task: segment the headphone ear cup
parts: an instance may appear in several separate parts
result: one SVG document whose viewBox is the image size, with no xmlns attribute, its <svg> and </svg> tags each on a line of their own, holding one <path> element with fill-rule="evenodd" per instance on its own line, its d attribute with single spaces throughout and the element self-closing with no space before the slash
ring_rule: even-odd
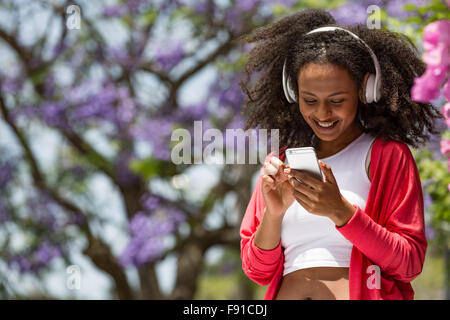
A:
<svg viewBox="0 0 450 320">
<path fill-rule="evenodd" d="M 283 88 L 286 98 L 289 103 L 295 103 L 296 101 L 295 97 L 295 93 L 291 87 L 290 82 L 291 84 L 290 77 L 287 76 L 286 71 L 286 59 L 283 66 L 282 78 L 282 82 Z"/>
<path fill-rule="evenodd" d="M 290 97 L 292 101 L 291 103 L 293 103 L 297 102 L 297 100 L 295 96 L 295 92 L 294 90 L 291 86 L 291 81 L 290 77 L 288 77 L 287 84 L 288 88 L 288 92 Z"/>
<path fill-rule="evenodd" d="M 371 74 L 368 77 L 365 88 L 365 92 L 366 98 L 367 103 L 371 103 L 374 102 L 374 89 L 375 75 Z"/>
</svg>

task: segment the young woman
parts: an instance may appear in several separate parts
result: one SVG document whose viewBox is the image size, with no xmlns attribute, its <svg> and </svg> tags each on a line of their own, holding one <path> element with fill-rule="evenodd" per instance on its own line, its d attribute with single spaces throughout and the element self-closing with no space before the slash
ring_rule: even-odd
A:
<svg viewBox="0 0 450 320">
<path fill-rule="evenodd" d="M 411 101 L 410 91 L 414 78 L 426 71 L 416 49 L 406 36 L 386 31 L 367 28 L 361 25 L 350 27 L 339 26 L 328 12 L 314 9 L 295 13 L 242 38 L 245 43 L 255 43 L 245 67 L 247 77 L 239 83 L 246 94 L 247 129 L 255 127 L 280 129 L 280 152 L 267 157 L 241 225 L 241 255 L 244 272 L 253 280 L 262 285 L 270 284 L 264 299 L 413 299 L 414 293 L 410 282 L 421 273 L 427 245 L 424 228 L 424 208 L 421 182 L 415 162 L 408 145 L 416 147 L 429 140 L 429 133 L 437 134 L 433 120 L 444 118 L 433 105 Z M 290 169 L 285 163 L 284 152 L 286 147 L 314 146 L 325 177 L 322 181 L 303 171 Z"/>
</svg>

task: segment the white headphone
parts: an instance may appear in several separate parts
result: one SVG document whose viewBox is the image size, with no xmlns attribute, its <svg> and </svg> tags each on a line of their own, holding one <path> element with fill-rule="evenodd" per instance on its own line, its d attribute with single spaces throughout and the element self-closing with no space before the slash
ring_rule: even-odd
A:
<svg viewBox="0 0 450 320">
<path fill-rule="evenodd" d="M 348 33 L 354 37 L 359 40 L 365 45 L 369 52 L 373 61 L 375 68 L 375 74 L 370 74 L 367 80 L 365 90 L 365 94 L 366 102 L 370 103 L 379 101 L 381 96 L 381 72 L 378 60 L 376 56 L 369 46 L 361 39 L 353 33 L 345 29 L 338 27 L 321 27 L 308 32 L 306 35 L 317 32 L 329 31 L 333 31 L 337 29 L 342 30 Z M 283 67 L 283 75 L 282 80 L 283 88 L 286 98 L 289 103 L 296 103 L 295 92 L 292 88 L 291 85 L 290 77 L 287 77 L 285 69 L 286 67 L 286 58 Z"/>
</svg>

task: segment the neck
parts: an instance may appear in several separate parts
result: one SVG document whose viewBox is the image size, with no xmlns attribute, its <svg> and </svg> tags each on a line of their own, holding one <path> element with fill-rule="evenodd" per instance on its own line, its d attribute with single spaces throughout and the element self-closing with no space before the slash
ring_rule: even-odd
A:
<svg viewBox="0 0 450 320">
<path fill-rule="evenodd" d="M 333 155 L 343 149 L 352 142 L 359 137 L 360 137 L 363 132 L 363 128 L 359 122 L 353 126 L 349 127 L 347 131 L 336 139 L 332 141 L 327 141 L 321 140 L 316 137 L 318 146 L 316 149 L 318 154 L 318 158 L 324 158 Z"/>
</svg>

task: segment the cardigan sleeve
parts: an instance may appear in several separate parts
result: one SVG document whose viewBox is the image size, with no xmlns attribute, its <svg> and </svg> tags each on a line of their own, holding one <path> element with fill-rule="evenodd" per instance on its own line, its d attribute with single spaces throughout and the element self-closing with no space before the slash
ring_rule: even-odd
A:
<svg viewBox="0 0 450 320">
<path fill-rule="evenodd" d="M 281 240 L 278 245 L 278 246 L 270 250 L 265 250 L 260 248 L 255 245 L 254 240 L 255 233 L 261 220 L 265 207 L 261 186 L 262 186 L 262 172 L 261 172 L 243 218 L 240 229 L 240 233 L 241 241 L 240 245 L 241 249 L 241 256 L 243 271 L 252 280 L 261 285 L 267 285 L 271 281 L 275 274 L 279 263 L 282 257 Z M 271 156 L 269 155 L 266 161 Z"/>
<path fill-rule="evenodd" d="M 376 222 L 357 205 L 352 205 L 357 209 L 351 219 L 343 226 L 335 228 L 351 242 L 366 256 L 373 262 L 377 264 L 383 272 L 400 281 L 409 282 L 421 273 L 424 261 L 427 244 L 424 226 L 424 207 L 422 189 L 418 170 L 413 157 L 408 147 L 404 145 L 396 149 L 397 155 L 393 152 L 386 154 L 394 161 L 385 161 L 382 165 L 381 175 L 377 181 L 375 198 L 380 198 L 381 205 L 375 206 L 375 210 L 386 210 L 387 218 L 386 222 L 381 225 Z"/>
</svg>

